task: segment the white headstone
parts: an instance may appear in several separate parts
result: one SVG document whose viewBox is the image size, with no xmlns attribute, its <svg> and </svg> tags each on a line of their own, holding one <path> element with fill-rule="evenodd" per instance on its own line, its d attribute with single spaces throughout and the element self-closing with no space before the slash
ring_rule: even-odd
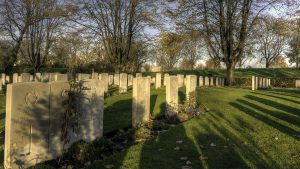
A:
<svg viewBox="0 0 300 169">
<path fill-rule="evenodd" d="M 120 83 L 119 85 L 120 81 L 119 83 L 120 79 L 120 74 L 114 74 L 114 85 L 118 85 L 119 87 Z"/>
<path fill-rule="evenodd" d="M 178 79 L 177 76 L 167 76 L 165 80 L 166 84 L 166 116 L 171 117 L 169 116 L 173 116 L 177 113 L 178 105 L 178 87 L 177 83 Z"/>
<path fill-rule="evenodd" d="M 195 92 L 196 91 L 197 83 L 197 76 L 195 75 L 187 75 L 186 78 L 187 79 L 186 82 L 186 98 L 188 99 L 190 97 L 191 93 Z"/>
<path fill-rule="evenodd" d="M 26 168 L 47 160 L 51 159 L 49 148 L 49 125 L 49 105 L 50 85 L 43 83 L 30 82 L 26 83 L 15 83 L 7 85 L 6 110 L 5 135 L 4 168 Z"/>
<path fill-rule="evenodd" d="M 13 73 L 13 83 L 18 83 L 18 73 Z"/>
<path fill-rule="evenodd" d="M 148 122 L 150 118 L 150 81 L 151 79 L 147 77 L 138 77 L 133 79 L 133 93 L 132 112 L 132 126 L 135 127 L 139 124 L 144 122 Z"/>
<path fill-rule="evenodd" d="M 19 82 L 30 82 L 30 76 L 32 76 L 28 73 L 21 73 L 19 80 Z"/>
<path fill-rule="evenodd" d="M 103 73 L 99 74 L 99 80 L 103 81 L 104 89 L 105 92 L 108 92 L 109 78 L 109 77 L 108 73 Z"/>
<path fill-rule="evenodd" d="M 127 73 L 122 73 L 120 74 L 119 89 L 119 93 L 126 93 L 127 91 L 128 85 L 127 81 L 128 81 L 127 77 Z"/>
<path fill-rule="evenodd" d="M 177 74 L 178 82 L 178 87 L 183 87 L 184 85 L 184 75 L 180 74 Z"/>
<path fill-rule="evenodd" d="M 161 88 L 161 84 L 162 78 L 161 77 L 161 73 L 156 73 L 155 82 L 155 87 L 156 89 Z"/>
<path fill-rule="evenodd" d="M 88 80 L 84 80 L 80 81 L 81 87 L 82 85 L 82 97 L 79 98 L 80 111 L 82 115 L 80 121 L 81 119 L 80 125 L 81 135 L 80 133 L 81 137 L 84 141 L 90 142 L 96 139 L 97 138 L 101 138 L 103 134 L 103 121 L 104 99 L 104 87 L 103 81 L 99 80 L 89 79 Z"/>
</svg>

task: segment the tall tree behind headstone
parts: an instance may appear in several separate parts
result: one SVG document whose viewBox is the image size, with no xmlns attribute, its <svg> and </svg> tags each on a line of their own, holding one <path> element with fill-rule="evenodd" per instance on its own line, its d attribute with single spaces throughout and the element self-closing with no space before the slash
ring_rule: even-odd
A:
<svg viewBox="0 0 300 169">
<path fill-rule="evenodd" d="M 149 7 L 147 1 L 129 0 L 120 0 L 108 1 L 104 0 L 90 1 L 83 1 L 77 0 L 77 4 L 79 9 L 78 14 L 75 18 L 75 22 L 85 27 L 95 34 L 102 44 L 104 49 L 105 55 L 117 73 L 123 71 L 130 60 L 130 54 L 133 44 L 135 40 L 143 29 L 147 21 L 151 20 L 152 16 L 146 13 L 150 10 L 146 7 Z"/>
<path fill-rule="evenodd" d="M 207 50 L 210 57 L 216 58 L 225 63 L 227 71 L 227 79 L 230 86 L 234 79 L 234 73 L 236 65 L 243 56 L 248 37 L 252 30 L 255 21 L 262 13 L 271 8 L 278 5 L 279 3 L 285 5 L 285 2 L 280 0 L 269 0 L 263 1 L 245 0 L 235 1 L 231 0 L 227 1 L 218 0 L 188 1 L 183 1 L 177 0 L 177 8 L 168 9 L 165 13 L 175 20 L 179 29 L 188 30 L 196 30 L 200 32 L 206 43 Z M 286 4 L 296 8 L 300 1 L 294 0 Z M 173 3 L 175 1 L 169 1 Z"/>
</svg>

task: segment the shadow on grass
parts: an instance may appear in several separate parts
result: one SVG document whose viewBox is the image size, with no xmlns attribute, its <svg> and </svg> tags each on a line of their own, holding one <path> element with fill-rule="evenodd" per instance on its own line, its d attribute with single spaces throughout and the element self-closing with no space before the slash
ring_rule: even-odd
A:
<svg viewBox="0 0 300 169">
<path fill-rule="evenodd" d="M 251 95 L 248 95 L 244 96 L 244 97 L 250 100 L 256 101 L 261 103 L 275 108 L 282 111 L 298 116 L 300 116 L 299 111 L 300 113 L 300 109 L 294 108 L 277 102 L 270 100 L 255 96 Z"/>
<path fill-rule="evenodd" d="M 298 101 L 286 98 L 287 97 L 276 96 L 272 94 L 261 93 L 257 92 L 251 92 L 251 93 L 260 95 L 265 96 L 271 97 L 284 100 L 287 101 L 292 102 L 296 104 L 300 104 L 300 101 Z"/>
<path fill-rule="evenodd" d="M 186 99 L 186 96 L 184 90 L 180 90 L 178 91 L 179 103 L 182 104 L 183 104 L 185 99 Z"/>
<path fill-rule="evenodd" d="M 131 126 L 132 105 L 132 99 L 125 99 L 127 100 L 122 100 L 118 101 L 107 107 L 104 110 L 103 128 L 104 134 L 110 132 L 115 131 L 122 128 L 126 128 Z"/>
<path fill-rule="evenodd" d="M 293 97 L 297 99 L 300 99 L 300 92 L 297 90 L 292 90 L 276 89 L 274 90 L 268 91 L 268 93 L 272 93 L 273 94 L 286 96 L 291 97 Z"/>
<path fill-rule="evenodd" d="M 271 127 L 272 127 L 298 140 L 299 140 L 299 137 L 298 137 L 300 133 L 297 131 L 279 123 L 269 118 L 263 114 L 259 113 L 256 112 L 256 111 L 249 108 L 244 105 L 253 105 L 248 102 L 249 101 L 239 99 L 235 100 L 239 103 L 231 102 L 230 105 L 247 114 L 258 120 L 262 121 L 263 122 Z"/>
<path fill-rule="evenodd" d="M 110 86 L 108 90 L 109 95 L 119 94 L 118 93 L 118 87 L 116 86 Z"/>
<path fill-rule="evenodd" d="M 207 119 L 210 125 L 198 124 L 204 128 L 205 128 L 206 134 L 197 136 L 198 145 L 202 145 L 204 147 L 202 153 L 206 154 L 208 158 L 207 164 L 208 168 L 249 168 L 249 162 L 253 166 L 260 168 L 271 168 L 275 166 L 278 166 L 274 160 L 255 144 L 252 137 L 243 132 L 245 129 L 250 130 L 253 128 L 245 121 L 237 116 L 233 119 L 238 123 L 233 123 L 229 120 L 223 118 L 221 112 L 215 112 L 211 113 Z M 201 131 L 193 128 L 194 135 L 197 135 L 197 133 L 201 133 Z M 220 125 L 220 121 L 223 120 L 227 123 L 224 123 L 224 125 Z M 211 142 L 215 144 L 215 147 L 210 146 Z"/>
<path fill-rule="evenodd" d="M 154 108 L 156 103 L 157 97 L 159 95 L 156 94 L 154 94 L 150 96 L 150 114 L 151 112 L 153 116 L 153 114 Z"/>
</svg>

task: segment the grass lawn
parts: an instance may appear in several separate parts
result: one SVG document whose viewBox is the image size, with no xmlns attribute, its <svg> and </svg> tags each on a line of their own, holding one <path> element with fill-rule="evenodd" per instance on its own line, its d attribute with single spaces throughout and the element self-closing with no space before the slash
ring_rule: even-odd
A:
<svg viewBox="0 0 300 169">
<path fill-rule="evenodd" d="M 112 164 L 117 168 L 129 169 L 138 168 L 160 168 L 164 169 L 169 168 L 180 168 L 185 165 L 187 160 L 180 160 L 181 157 L 187 157 L 193 168 L 299 168 L 300 162 L 300 90 L 278 89 L 254 92 L 249 90 L 228 88 L 221 89 L 215 88 L 202 88 L 197 91 L 199 100 L 205 105 L 210 108 L 210 112 L 195 118 L 176 127 L 156 138 L 141 144 L 136 145 L 103 161 L 98 161 L 86 168 L 104 168 L 104 166 Z M 122 105 L 117 104 L 116 98 L 127 97 L 126 100 L 130 99 L 130 95 L 108 97 L 106 101 L 108 107 L 114 104 L 119 105 L 115 112 L 111 111 L 109 116 L 105 111 L 106 119 L 111 118 L 111 123 L 115 119 L 114 125 L 110 125 L 104 121 L 105 129 L 112 129 L 116 123 L 118 127 L 130 125 L 130 121 L 122 120 L 123 117 L 130 118 L 130 112 L 131 102 L 127 100 L 126 109 L 121 113 Z M 159 114 L 159 105 L 163 102 L 163 98 L 156 100 L 153 110 L 154 114 Z M 158 94 L 157 98 L 164 94 L 164 90 L 153 90 L 152 95 Z M 180 144 L 175 142 L 180 140 L 184 142 Z M 173 150 L 178 146 L 181 150 Z"/>
<path fill-rule="evenodd" d="M 300 162 L 300 90 L 282 89 L 255 91 L 255 92 L 243 89 L 225 88 L 202 88 L 197 91 L 197 98 L 206 106 L 210 108 L 210 112 L 183 123 L 154 139 L 148 141 L 142 144 L 135 145 L 124 151 L 102 161 L 97 161 L 87 167 L 93 169 L 104 168 L 105 165 L 113 164 L 115 168 L 130 169 L 138 168 L 149 169 L 167 169 L 180 168 L 185 165 L 188 160 L 193 168 L 299 168 Z M 110 88 L 110 92 L 111 96 L 105 99 L 104 122 L 104 133 L 106 134 L 121 128 L 131 127 L 131 92 L 126 94 L 118 95 L 116 88 Z M 165 90 L 161 89 L 157 90 L 151 89 L 151 111 L 154 117 L 160 116 L 164 112 Z M 1 146 L 0 153 L 0 163 L 3 164 L 4 123 L 5 115 L 4 105 L 5 101 L 4 96 L 0 94 L 0 142 Z M 180 100 L 184 99 L 184 90 L 182 87 L 179 91 Z M 180 157 L 187 157 L 187 160 L 181 160 Z M 180 140 L 184 142 L 180 144 L 175 142 Z M 181 150 L 173 150 L 178 146 Z"/>
</svg>

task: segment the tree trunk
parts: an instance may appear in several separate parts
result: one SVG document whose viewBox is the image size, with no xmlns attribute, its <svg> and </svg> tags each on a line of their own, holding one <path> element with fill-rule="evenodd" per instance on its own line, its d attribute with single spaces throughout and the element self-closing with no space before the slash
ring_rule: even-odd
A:
<svg viewBox="0 0 300 169">
<path fill-rule="evenodd" d="M 229 86 L 232 86 L 234 81 L 234 77 L 235 65 L 234 63 L 229 63 L 226 65 L 227 69 L 227 82 Z"/>
<path fill-rule="evenodd" d="M 267 67 L 265 68 L 268 68 L 270 67 L 270 65 L 267 61 L 265 66 Z"/>
</svg>

